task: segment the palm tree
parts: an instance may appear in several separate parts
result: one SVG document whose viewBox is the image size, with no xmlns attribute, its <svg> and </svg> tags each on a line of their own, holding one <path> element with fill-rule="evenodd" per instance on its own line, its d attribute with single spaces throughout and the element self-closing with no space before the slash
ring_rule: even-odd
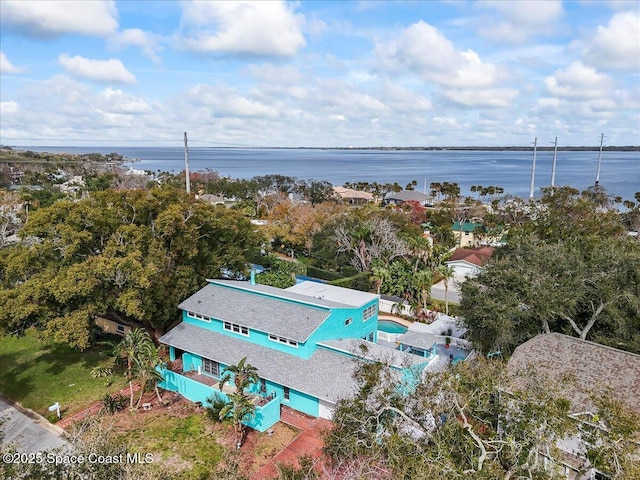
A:
<svg viewBox="0 0 640 480">
<path fill-rule="evenodd" d="M 237 392 L 229 395 L 229 402 L 219 411 L 219 417 L 221 420 L 228 419 L 233 423 L 236 436 L 236 445 L 239 449 L 244 440 L 245 435 L 245 426 L 242 422 L 250 419 L 255 415 L 256 407 L 251 400 L 242 390 L 238 390 Z"/>
<path fill-rule="evenodd" d="M 455 270 L 453 267 L 446 265 L 442 265 L 438 267 L 438 272 L 442 275 L 444 283 L 445 291 L 445 314 L 449 315 L 448 294 L 449 281 L 454 278 L 455 274 Z"/>
<path fill-rule="evenodd" d="M 383 284 L 390 279 L 390 273 L 388 269 L 383 267 L 378 267 L 376 266 L 372 268 L 372 274 L 371 279 L 374 283 L 376 287 L 377 294 L 380 295 Z"/>
<path fill-rule="evenodd" d="M 153 386 L 159 402 L 163 402 L 158 389 L 158 382 L 162 381 L 163 377 L 156 369 L 160 361 L 159 357 L 156 355 L 146 358 L 136 358 L 134 362 L 133 377 L 137 379 L 141 387 L 136 409 L 140 407 L 146 387 Z"/>
<path fill-rule="evenodd" d="M 423 311 L 427 311 L 427 304 L 430 294 L 430 290 L 432 283 L 432 271 L 425 269 L 419 271 L 414 274 L 412 283 L 415 290 L 417 294 L 415 298 L 416 300 L 416 304 L 420 305 Z"/>
<path fill-rule="evenodd" d="M 129 381 L 130 391 L 130 408 L 133 408 L 133 390 L 134 368 L 136 362 L 140 362 L 144 359 L 152 358 L 155 354 L 157 357 L 157 350 L 150 337 L 147 331 L 140 329 L 134 328 L 126 334 L 124 338 L 117 344 L 113 347 L 112 354 L 117 358 L 126 359 L 127 364 L 126 371 L 126 375 Z"/>
<path fill-rule="evenodd" d="M 226 367 L 223 371 L 223 375 L 219 383 L 220 390 L 222 390 L 225 384 L 231 381 L 232 379 L 236 386 L 238 392 L 242 392 L 251 385 L 258 382 L 259 378 L 256 368 L 246 362 L 247 357 L 243 357 L 237 365 L 231 365 Z"/>
</svg>

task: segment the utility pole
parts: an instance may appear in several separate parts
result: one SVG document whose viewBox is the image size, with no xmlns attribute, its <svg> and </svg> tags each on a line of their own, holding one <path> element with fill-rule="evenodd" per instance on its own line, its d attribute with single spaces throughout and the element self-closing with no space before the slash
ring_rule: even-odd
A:
<svg viewBox="0 0 640 480">
<path fill-rule="evenodd" d="M 595 184 L 595 187 L 599 185 L 600 176 L 601 164 L 601 158 L 602 154 L 603 142 L 604 135 L 605 134 L 601 133 L 601 138 L 599 151 L 597 169 Z"/>
<path fill-rule="evenodd" d="M 190 188 L 190 179 L 189 166 L 188 149 L 188 145 L 187 132 L 184 132 L 184 145 L 185 167 L 186 190 L 187 194 L 190 194 L 191 189 Z"/>
<path fill-rule="evenodd" d="M 529 197 L 531 200 L 534 196 L 535 180 L 536 154 L 537 154 L 537 137 L 535 137 L 533 144 L 534 144 L 534 148 L 533 159 L 531 177 L 530 186 Z"/>
<path fill-rule="evenodd" d="M 551 187 L 555 186 L 556 167 L 557 151 L 557 137 L 555 137 L 555 141 L 553 158 L 552 169 L 551 183 Z"/>
</svg>

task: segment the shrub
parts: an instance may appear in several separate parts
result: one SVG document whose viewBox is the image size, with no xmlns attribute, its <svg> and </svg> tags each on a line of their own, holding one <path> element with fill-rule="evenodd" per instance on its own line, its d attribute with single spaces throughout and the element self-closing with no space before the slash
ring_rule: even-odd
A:
<svg viewBox="0 0 640 480">
<path fill-rule="evenodd" d="M 128 402 L 128 398 L 126 396 L 119 394 L 109 395 L 111 394 L 106 394 L 103 398 L 102 402 L 103 404 L 102 410 L 111 415 L 112 415 L 119 411 L 123 410 L 126 406 Z"/>
<path fill-rule="evenodd" d="M 208 398 L 207 401 L 211 406 L 206 407 L 208 417 L 215 422 L 221 422 L 220 413 L 222 409 L 226 406 L 227 403 L 228 402 L 219 396 L 215 395 Z"/>
</svg>

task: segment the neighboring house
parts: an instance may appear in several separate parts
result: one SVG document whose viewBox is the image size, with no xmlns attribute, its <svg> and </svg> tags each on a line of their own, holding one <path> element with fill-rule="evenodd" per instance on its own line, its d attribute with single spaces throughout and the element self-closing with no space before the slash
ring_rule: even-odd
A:
<svg viewBox="0 0 640 480">
<path fill-rule="evenodd" d="M 119 335 L 124 337 L 128 333 L 134 328 L 143 328 L 139 325 L 135 324 L 111 317 L 105 316 L 98 316 L 95 320 L 95 324 L 99 327 L 106 333 L 114 334 Z"/>
<path fill-rule="evenodd" d="M 196 199 L 204 201 L 210 203 L 214 205 L 225 205 L 225 199 L 224 197 L 211 194 L 198 194 L 200 195 L 196 195 Z"/>
<path fill-rule="evenodd" d="M 335 194 L 341 201 L 352 204 L 364 204 L 369 203 L 374 201 L 374 195 L 368 192 L 360 191 L 352 189 L 339 186 L 334 186 L 333 189 Z"/>
<path fill-rule="evenodd" d="M 452 226 L 452 231 L 458 247 L 470 247 L 479 246 L 480 238 L 479 232 L 483 226 L 481 223 L 472 222 L 468 222 L 455 222 Z"/>
<path fill-rule="evenodd" d="M 85 186 L 85 182 L 82 176 L 72 176 L 72 178 L 64 182 L 58 186 L 61 192 L 75 197 Z"/>
<path fill-rule="evenodd" d="M 246 282 L 223 280 L 208 280 L 208 284 L 178 306 L 183 312 L 182 322 L 159 339 L 168 346 L 173 369 L 161 369 L 164 380 L 159 386 L 180 393 L 192 401 L 206 403 L 209 397 L 222 395 L 216 385 L 226 366 L 237 364 L 243 357 L 258 370 L 260 380 L 251 392 L 265 404 L 258 407 L 256 416 L 246 424 L 263 432 L 279 420 L 281 404 L 312 416 L 331 418 L 336 402 L 355 393 L 358 388 L 352 375 L 358 361 L 374 357 L 386 359 L 402 378 L 412 381 L 435 359 L 408 354 L 377 344 L 378 314 L 378 295 L 307 281 L 286 289 Z"/>
<path fill-rule="evenodd" d="M 558 333 L 539 334 L 516 348 L 508 363 L 508 369 L 514 373 L 530 367 L 565 386 L 564 394 L 571 403 L 570 416 L 579 421 L 593 421 L 594 408 L 591 399 L 591 395 L 598 395 L 609 390 L 631 410 L 640 413 L 640 355 L 639 355 Z M 566 454 L 562 459 L 551 459 L 563 466 L 565 475 L 572 480 L 577 479 L 581 480 L 607 478 L 603 473 L 590 468 L 582 453 L 583 449 L 579 437 L 562 440 L 558 445 Z M 587 469 L 586 473 L 581 474 L 577 472 Z M 567 382 L 568 376 L 573 381 Z"/>
<path fill-rule="evenodd" d="M 458 248 L 445 264 L 454 269 L 454 281 L 459 282 L 464 281 L 467 277 L 471 277 L 477 275 L 482 267 L 486 264 L 494 252 L 495 248 L 486 246 L 478 248 Z"/>
<path fill-rule="evenodd" d="M 432 201 L 432 197 L 425 194 L 416 190 L 407 190 L 396 193 L 388 194 L 383 201 L 383 206 L 391 204 L 396 205 L 401 205 L 408 201 L 413 201 L 417 202 L 422 205 L 430 205 Z"/>
</svg>

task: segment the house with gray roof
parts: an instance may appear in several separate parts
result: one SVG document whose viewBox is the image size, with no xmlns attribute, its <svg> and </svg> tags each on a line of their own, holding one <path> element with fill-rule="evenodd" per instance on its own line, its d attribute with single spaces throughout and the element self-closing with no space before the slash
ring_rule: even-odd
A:
<svg viewBox="0 0 640 480">
<path fill-rule="evenodd" d="M 236 365 L 242 358 L 258 369 L 260 381 L 251 387 L 250 393 L 263 398 L 256 417 L 246 424 L 263 432 L 279 420 L 280 405 L 285 405 L 309 415 L 331 418 L 337 400 L 351 396 L 358 390 L 352 375 L 359 362 L 380 359 L 398 371 L 399 379 L 419 375 L 432 359 L 388 348 L 383 352 L 377 343 L 378 315 L 378 295 L 307 281 L 286 289 L 257 284 L 253 281 L 208 280 L 208 284 L 178 305 L 182 312 L 182 322 L 161 337 L 160 342 L 168 346 L 171 364 L 161 370 L 164 379 L 160 386 L 179 393 L 195 402 L 207 403 L 210 398 L 224 395 L 217 386 L 226 366 Z"/>
<path fill-rule="evenodd" d="M 518 387 L 523 374 L 533 368 L 551 381 L 563 386 L 563 394 L 570 403 L 569 416 L 581 423 L 588 423 L 606 430 L 606 424 L 599 425 L 597 407 L 594 403 L 594 398 L 610 394 L 632 412 L 640 415 L 640 355 L 559 333 L 549 333 L 536 336 L 516 348 L 507 365 L 508 371 L 512 374 L 514 386 Z M 591 466 L 585 456 L 586 448 L 579 434 L 559 441 L 558 446 L 562 452 L 561 458 L 545 458 L 562 466 L 567 479 L 584 480 L 613 478 Z M 640 459 L 640 441 L 636 445 L 636 454 Z M 545 452 L 541 452 L 542 457 L 546 457 Z"/>
</svg>

